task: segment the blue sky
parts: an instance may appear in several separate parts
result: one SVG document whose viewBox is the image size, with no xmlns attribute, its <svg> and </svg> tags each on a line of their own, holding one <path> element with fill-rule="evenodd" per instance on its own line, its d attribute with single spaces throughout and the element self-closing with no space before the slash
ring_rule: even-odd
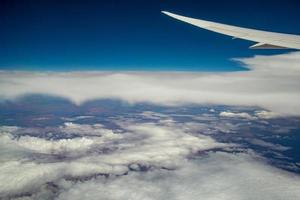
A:
<svg viewBox="0 0 300 200">
<path fill-rule="evenodd" d="M 241 40 L 233 40 L 229 37 L 203 30 L 175 20 L 160 13 L 161 10 L 166 10 L 183 15 L 235 25 L 272 31 L 288 33 L 300 34 L 300 28 L 298 20 L 300 16 L 299 10 L 300 2 L 295 0 L 261 1 L 197 1 L 183 0 L 148 1 L 92 1 L 88 0 L 82 1 L 55 1 L 9 0 L 5 1 L 0 0 L 0 69 L 18 70 L 61 70 L 65 71 L 76 70 L 168 70 L 229 71 L 242 69 L 237 64 L 232 62 L 230 58 L 252 56 L 256 54 L 277 54 L 286 52 L 286 50 L 251 50 L 247 48 L 253 43 Z"/>
</svg>

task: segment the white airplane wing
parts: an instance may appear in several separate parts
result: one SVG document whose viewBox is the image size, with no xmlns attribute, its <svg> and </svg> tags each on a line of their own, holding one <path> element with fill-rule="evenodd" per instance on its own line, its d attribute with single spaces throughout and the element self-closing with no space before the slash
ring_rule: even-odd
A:
<svg viewBox="0 0 300 200">
<path fill-rule="evenodd" d="M 231 36 L 234 38 L 238 38 L 256 42 L 258 43 L 250 47 L 254 49 L 278 49 L 283 48 L 296 49 L 300 49 L 300 36 L 298 35 L 287 34 L 271 32 L 264 31 L 245 28 L 217 23 L 193 18 L 182 16 L 165 11 L 162 11 L 162 13 L 174 18 L 196 26 L 205 29 L 222 34 Z"/>
</svg>

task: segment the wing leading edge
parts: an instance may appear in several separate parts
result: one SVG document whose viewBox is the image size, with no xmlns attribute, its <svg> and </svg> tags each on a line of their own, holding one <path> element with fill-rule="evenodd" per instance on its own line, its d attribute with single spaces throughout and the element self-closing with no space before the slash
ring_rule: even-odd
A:
<svg viewBox="0 0 300 200">
<path fill-rule="evenodd" d="M 171 13 L 166 11 L 162 11 L 162 13 L 179 20 L 196 26 L 201 28 L 222 34 L 230 36 L 234 38 L 238 38 L 256 42 L 258 43 L 250 47 L 254 49 L 282 49 L 286 48 L 293 49 L 300 49 L 300 36 L 298 35 L 287 34 L 271 32 L 264 31 L 234 26 L 202 20 L 183 16 Z"/>
</svg>

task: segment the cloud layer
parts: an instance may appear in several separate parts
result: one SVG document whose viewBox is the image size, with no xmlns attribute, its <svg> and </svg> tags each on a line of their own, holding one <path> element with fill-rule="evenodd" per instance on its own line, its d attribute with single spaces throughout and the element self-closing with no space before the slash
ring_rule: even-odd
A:
<svg viewBox="0 0 300 200">
<path fill-rule="evenodd" d="M 27 193 L 35 193 L 44 185 L 50 182 L 56 182 L 66 178 L 73 179 L 78 179 L 101 174 L 116 175 L 121 175 L 126 173 L 130 170 L 139 170 L 151 168 L 164 168 L 173 169 L 177 168 L 188 155 L 201 151 L 217 148 L 227 147 L 231 145 L 219 143 L 209 137 L 201 135 L 196 136 L 188 132 L 184 128 L 172 123 L 162 123 L 158 124 L 150 123 L 136 123 L 120 121 L 117 124 L 125 130 L 122 132 L 115 132 L 105 128 L 100 125 L 83 125 L 66 123 L 61 129 L 63 130 L 61 134 L 69 134 L 70 130 L 79 134 L 83 128 L 93 136 L 87 136 L 86 132 L 83 132 L 80 137 L 70 139 L 50 140 L 42 138 L 30 136 L 25 136 L 17 137 L 18 127 L 2 127 L 0 138 L 0 162 L 0 196 L 12 197 L 23 196 Z"/>
<path fill-rule="evenodd" d="M 300 80 L 300 52 L 296 52 L 288 54 L 269 56 L 257 56 L 252 58 L 242 59 L 235 59 L 250 69 L 249 71 L 218 73 L 159 72 L 47 72 L 14 72 L 4 71 L 0 72 L 0 93 L 2 98 L 10 99 L 31 93 L 53 95 L 67 98 L 78 104 L 89 100 L 113 98 L 127 101 L 131 103 L 142 102 L 149 102 L 162 105 L 178 105 L 194 103 L 197 104 L 217 104 L 251 106 L 258 106 L 264 108 L 281 115 L 300 115 Z"/>
<path fill-rule="evenodd" d="M 282 200 L 280 199 L 292 200 L 300 198 L 300 180 L 299 178 L 271 167 L 255 160 L 251 156 L 242 153 L 234 155 L 218 152 L 220 153 L 210 153 L 209 156 L 197 161 L 190 162 L 174 172 L 166 172 L 162 170 L 151 171 L 145 174 L 131 172 L 129 175 L 118 178 L 106 180 L 102 178 L 93 180 L 85 183 L 80 183 L 66 189 L 66 192 L 59 195 L 58 199 L 63 200 L 72 199 L 76 200 L 83 199 L 97 200 L 99 199 L 114 200 L 118 199 L 125 200 L 129 199 L 134 200 L 144 199 L 149 200 L 171 199 L 178 200 L 196 200 L 200 199 L 213 200 L 230 200 L 234 199 L 238 200 L 263 199 Z"/>
<path fill-rule="evenodd" d="M 222 142 L 231 134 L 235 134 L 232 141 L 244 139 L 243 141 L 283 156 L 280 152 L 288 151 L 289 147 L 250 137 L 248 132 L 247 137 L 237 135 L 242 127 L 247 124 L 246 130 L 252 122 L 258 128 L 267 124 L 269 119 L 284 115 L 300 115 L 300 53 L 295 53 L 273 56 L 258 56 L 251 58 L 237 60 L 247 66 L 250 71 L 220 73 L 156 72 L 18 72 L 0 71 L 0 99 L 13 99 L 30 94 L 43 94 L 64 97 L 78 104 L 95 99 L 119 99 L 131 103 L 148 102 L 160 105 L 218 104 L 227 105 L 258 106 L 268 110 L 255 109 L 251 112 L 227 109 L 220 111 L 211 108 L 207 113 L 181 115 L 176 112 L 172 114 L 166 114 L 147 111 L 135 114 L 110 118 L 110 123 L 114 124 L 114 130 L 98 123 L 82 124 L 81 119 L 92 119 L 96 116 L 61 117 L 66 122 L 59 126 L 49 128 L 57 138 L 51 138 L 51 134 L 41 134 L 41 128 L 4 126 L 0 127 L 0 199 L 88 199 L 201 199 L 296 199 L 300 199 L 300 176 L 272 167 L 261 157 L 251 151 L 231 143 L 222 143 L 211 137 L 219 133 Z M 190 120 L 177 122 L 180 117 Z M 236 148 L 238 153 L 233 153 Z"/>
<path fill-rule="evenodd" d="M 220 111 L 211 109 L 204 113 L 200 109 L 198 113 L 181 115 L 176 110 L 170 113 L 170 107 L 169 112 L 161 113 L 146 110 L 136 113 L 128 113 L 124 116 L 118 115 L 109 119 L 114 128 L 109 128 L 99 123 L 81 124 L 86 117 L 77 116 L 71 117 L 64 124 L 46 128 L 53 133 L 54 139 L 45 134 L 41 134 L 41 128 L 33 127 L 0 126 L 0 199 L 28 200 L 103 199 L 107 200 L 114 199 L 201 199 L 219 199 L 223 200 L 236 199 L 300 199 L 300 179 L 299 175 L 282 170 L 268 164 L 267 160 L 241 145 L 247 140 L 251 143 L 277 153 L 287 151 L 289 147 L 273 144 L 263 139 L 256 139 L 241 133 L 234 133 L 242 126 L 248 123 L 241 111 L 227 109 L 226 113 L 232 113 L 236 115 L 220 117 Z M 245 138 L 244 142 L 234 144 L 227 139 L 221 143 L 212 137 L 216 134 L 227 137 L 231 135 L 234 139 Z M 260 120 L 253 111 L 251 122 L 260 124 Z M 54 136 L 58 134 L 62 136 L 58 139 Z"/>
</svg>

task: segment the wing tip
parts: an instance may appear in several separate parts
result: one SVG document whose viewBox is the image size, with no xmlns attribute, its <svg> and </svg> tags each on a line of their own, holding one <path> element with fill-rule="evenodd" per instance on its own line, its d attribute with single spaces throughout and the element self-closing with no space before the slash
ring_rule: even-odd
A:
<svg viewBox="0 0 300 200">
<path fill-rule="evenodd" d="M 160 12 L 166 15 L 170 16 L 175 15 L 173 13 L 163 10 Z"/>
</svg>

